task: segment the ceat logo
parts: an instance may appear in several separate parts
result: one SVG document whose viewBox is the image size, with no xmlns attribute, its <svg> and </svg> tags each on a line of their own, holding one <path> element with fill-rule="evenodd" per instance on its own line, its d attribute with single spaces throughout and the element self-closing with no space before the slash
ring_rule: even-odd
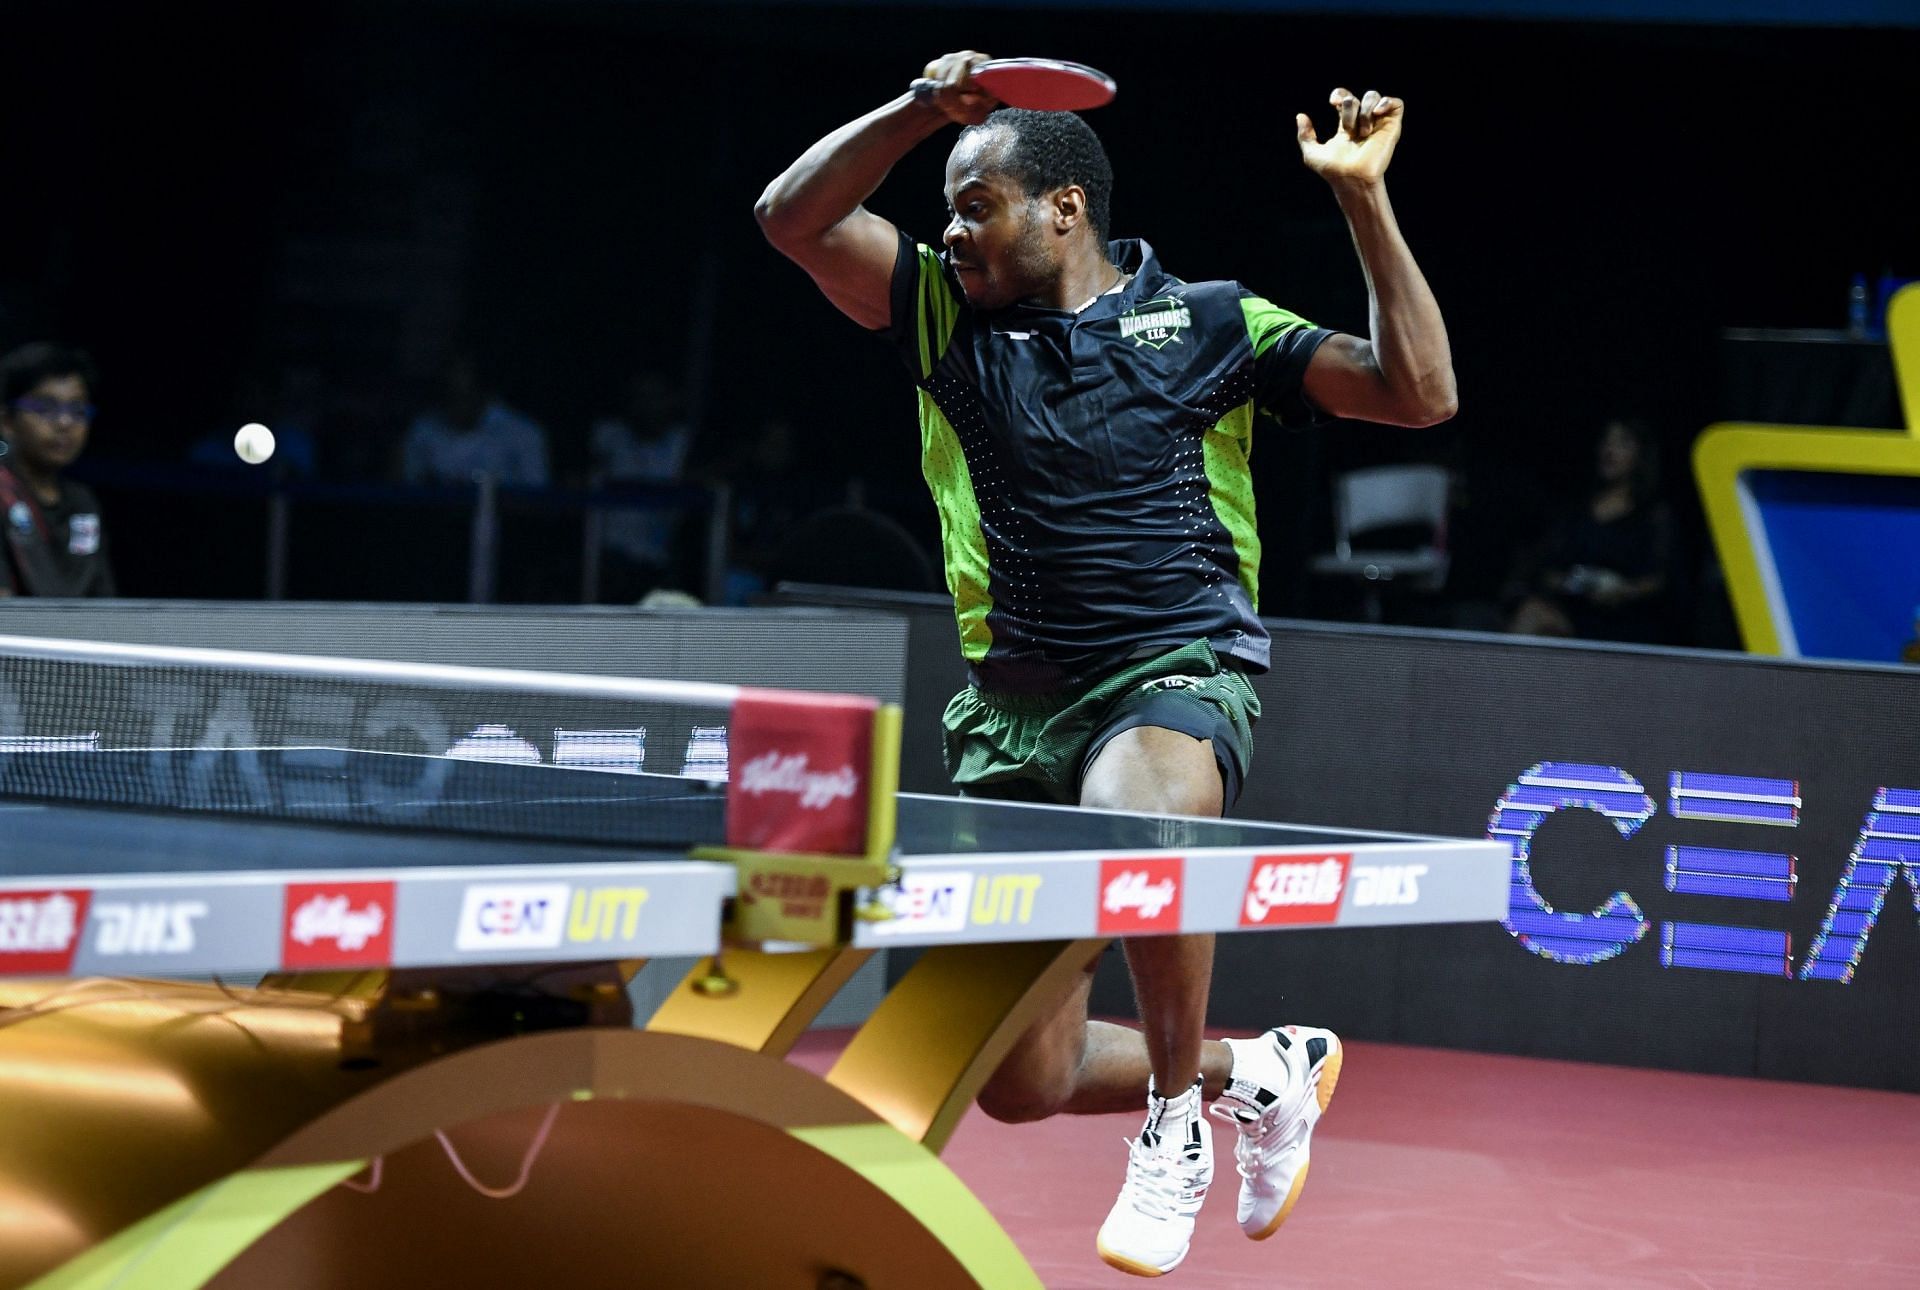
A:
<svg viewBox="0 0 1920 1290">
<path fill-rule="evenodd" d="M 130 955 L 176 955 L 191 952 L 196 946 L 196 921 L 207 916 L 208 906 L 203 900 L 138 902 L 102 901 L 95 904 L 93 918 L 93 948 L 95 953 L 108 957 Z"/>
<path fill-rule="evenodd" d="M 463 951 L 485 951 L 511 949 L 551 949 L 560 946 L 570 887 L 565 883 L 539 883 L 531 884 L 480 884 L 465 888 L 455 947 Z"/>
<path fill-rule="evenodd" d="M 1289 924 L 1324 924 L 1336 921 L 1352 853 L 1330 853 L 1316 856 L 1256 856 L 1252 862 L 1239 923 L 1245 928 Z"/>
<path fill-rule="evenodd" d="M 325 884 L 287 884 L 282 949 L 283 965 L 288 969 L 376 966 L 389 965 L 392 956 L 395 883 L 383 882 Z"/>
<path fill-rule="evenodd" d="M 1183 857 L 1101 861 L 1100 898 L 1097 924 L 1100 935 L 1178 932 L 1180 925 Z"/>
<path fill-rule="evenodd" d="M 68 974 L 85 917 L 90 893 L 83 890 L 0 892 L 0 971 L 11 973 L 39 973 Z"/>
<path fill-rule="evenodd" d="M 891 918 L 874 923 L 870 930 L 876 936 L 934 935 L 959 933 L 966 928 L 975 875 L 962 871 L 905 872 L 897 887 L 880 889 L 877 899 L 891 914 Z"/>
</svg>

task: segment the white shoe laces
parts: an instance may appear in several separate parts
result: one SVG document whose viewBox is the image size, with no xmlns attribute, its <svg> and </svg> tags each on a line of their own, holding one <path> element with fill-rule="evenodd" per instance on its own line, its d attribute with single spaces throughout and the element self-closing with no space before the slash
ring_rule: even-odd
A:
<svg viewBox="0 0 1920 1290">
<path fill-rule="evenodd" d="M 1122 1190 L 1135 1211 L 1150 1219 L 1165 1220 L 1197 1213 L 1204 1195 L 1196 1185 L 1201 1160 L 1188 1161 L 1177 1147 L 1162 1146 L 1149 1148 L 1140 1140 L 1122 1138 L 1129 1148 L 1129 1166 Z M 1178 1167 L 1191 1164 L 1192 1174 Z"/>
<path fill-rule="evenodd" d="M 1277 1102 L 1255 1118 L 1249 1118 L 1236 1109 L 1239 1103 L 1223 1099 L 1213 1103 L 1208 1109 L 1210 1115 L 1234 1126 L 1237 1131 L 1234 1148 L 1237 1170 L 1243 1179 L 1255 1181 L 1282 1155 L 1297 1143 L 1305 1126 L 1304 1100 L 1293 1105 Z M 1312 1097 L 1310 1086 L 1305 1096 Z"/>
</svg>

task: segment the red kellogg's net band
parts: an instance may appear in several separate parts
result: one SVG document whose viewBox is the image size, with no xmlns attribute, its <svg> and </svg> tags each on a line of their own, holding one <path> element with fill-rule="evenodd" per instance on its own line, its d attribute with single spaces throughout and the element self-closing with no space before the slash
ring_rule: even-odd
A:
<svg viewBox="0 0 1920 1290">
<path fill-rule="evenodd" d="M 864 698 L 746 689 L 734 704 L 728 736 L 731 772 L 728 789 L 727 842 L 730 846 L 770 851 L 846 855 L 865 853 L 873 727 L 878 701 Z"/>
</svg>

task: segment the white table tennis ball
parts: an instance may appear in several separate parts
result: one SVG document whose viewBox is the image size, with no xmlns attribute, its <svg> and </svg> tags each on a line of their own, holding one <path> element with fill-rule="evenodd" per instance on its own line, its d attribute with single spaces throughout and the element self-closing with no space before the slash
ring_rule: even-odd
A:
<svg viewBox="0 0 1920 1290">
<path fill-rule="evenodd" d="M 275 450 L 275 437 L 267 426 L 257 423 L 249 423 L 240 428 L 234 439 L 234 448 L 238 456 L 248 464 L 261 464 L 268 460 Z"/>
</svg>

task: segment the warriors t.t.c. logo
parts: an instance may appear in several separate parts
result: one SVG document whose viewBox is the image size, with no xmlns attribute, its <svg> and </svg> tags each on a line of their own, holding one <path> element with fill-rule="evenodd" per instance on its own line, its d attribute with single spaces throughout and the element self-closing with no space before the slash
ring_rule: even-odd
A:
<svg viewBox="0 0 1920 1290">
<path fill-rule="evenodd" d="M 1185 303 L 1177 297 L 1162 297 L 1141 304 L 1119 317 L 1122 338 L 1131 338 L 1136 346 L 1147 345 L 1159 350 L 1169 343 L 1178 341 L 1181 332 L 1192 324 L 1191 313 Z"/>
</svg>

